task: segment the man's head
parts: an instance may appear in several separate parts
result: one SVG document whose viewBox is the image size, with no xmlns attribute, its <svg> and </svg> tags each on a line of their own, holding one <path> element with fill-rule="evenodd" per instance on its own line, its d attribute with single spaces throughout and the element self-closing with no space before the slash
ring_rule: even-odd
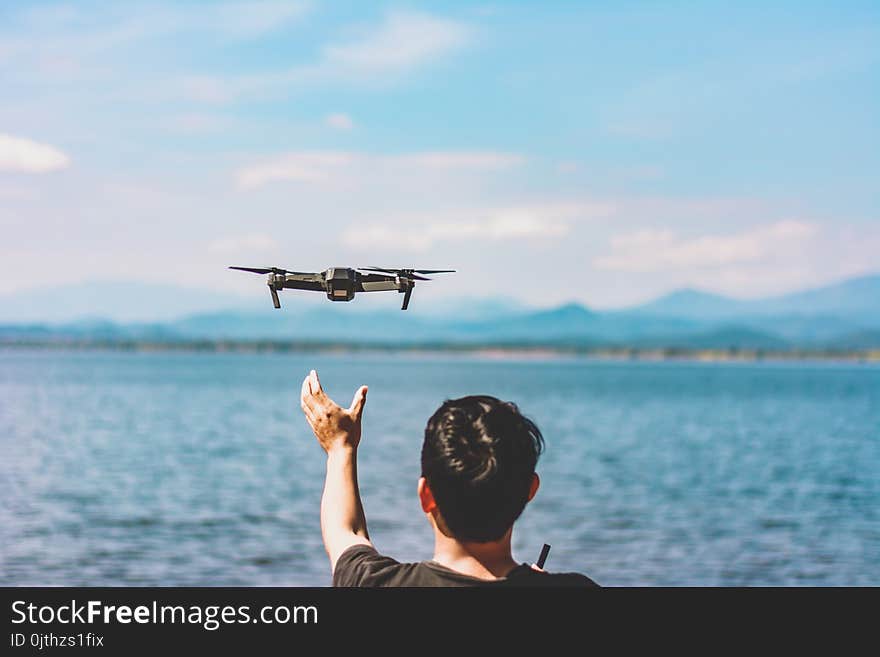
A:
<svg viewBox="0 0 880 657">
<path fill-rule="evenodd" d="M 513 403 L 501 401 L 491 396 L 470 396 L 444 402 L 427 423 L 421 456 L 422 474 L 430 491 L 421 493 L 423 507 L 428 512 L 432 498 L 446 528 L 457 540 L 467 542 L 486 542 L 500 540 L 511 527 L 535 492 L 538 482 L 535 467 L 543 448 L 543 438 L 536 425 L 521 414 Z"/>
</svg>

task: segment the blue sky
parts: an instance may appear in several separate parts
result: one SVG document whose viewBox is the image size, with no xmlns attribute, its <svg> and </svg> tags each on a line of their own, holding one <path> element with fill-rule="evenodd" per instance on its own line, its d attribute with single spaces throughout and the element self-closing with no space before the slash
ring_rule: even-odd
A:
<svg viewBox="0 0 880 657">
<path fill-rule="evenodd" d="M 685 285 L 748 298 L 773 294 L 880 270 L 880 4 L 868 2 L 812 3 L 619 2 L 391 3 L 277 1 L 260 2 L 21 2 L 0 4 L 0 294 L 56 282 L 116 278 L 248 293 L 254 282 L 224 266 L 273 264 L 299 270 L 338 265 L 454 267 L 461 273 L 430 286 L 429 296 L 503 295 L 541 306 L 574 300 L 598 307 L 624 306 Z"/>
</svg>

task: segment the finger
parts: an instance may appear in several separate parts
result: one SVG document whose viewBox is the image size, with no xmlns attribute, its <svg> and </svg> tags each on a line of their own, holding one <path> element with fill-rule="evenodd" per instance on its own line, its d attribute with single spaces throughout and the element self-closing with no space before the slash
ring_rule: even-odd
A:
<svg viewBox="0 0 880 657">
<path fill-rule="evenodd" d="M 303 411 L 306 418 L 310 426 L 314 427 L 317 417 L 314 411 L 308 405 L 303 405 Z"/>
<path fill-rule="evenodd" d="M 315 370 L 311 370 L 309 377 L 310 379 L 310 385 L 312 393 L 316 398 L 322 399 L 326 396 L 323 390 L 317 373 Z"/>
<path fill-rule="evenodd" d="M 308 397 L 302 397 L 300 401 L 300 405 L 303 412 L 307 414 L 310 413 L 314 413 L 314 410 L 310 402 Z"/>
<path fill-rule="evenodd" d="M 320 405 L 315 402 L 314 397 L 309 394 L 301 399 L 301 406 L 304 412 L 316 418 L 319 414 Z"/>
<path fill-rule="evenodd" d="M 318 410 L 319 404 L 312 393 L 310 386 L 310 377 L 308 376 L 304 379 L 301 391 L 301 408 L 312 425 L 315 418 L 317 418 L 319 414 Z"/>
<path fill-rule="evenodd" d="M 361 386 L 355 394 L 352 402 L 349 411 L 358 421 L 361 418 L 366 400 L 366 395 L 368 390 L 368 386 Z"/>
<path fill-rule="evenodd" d="M 312 392 L 310 386 L 310 377 L 306 376 L 303 381 L 301 389 L 301 404 L 304 405 L 311 402 L 312 397 Z"/>
<path fill-rule="evenodd" d="M 307 384 L 304 382 L 300 403 L 301 408 L 307 416 L 317 416 L 317 405 L 314 398 L 307 388 Z"/>
</svg>

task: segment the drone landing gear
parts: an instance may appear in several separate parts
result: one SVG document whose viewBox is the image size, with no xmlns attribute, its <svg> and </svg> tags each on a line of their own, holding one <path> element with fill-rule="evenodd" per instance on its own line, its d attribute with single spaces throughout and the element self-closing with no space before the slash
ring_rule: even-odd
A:
<svg viewBox="0 0 880 657">
<path fill-rule="evenodd" d="M 281 306 L 279 298 L 276 290 L 282 289 L 284 284 L 284 275 L 282 274 L 270 273 L 268 280 L 268 285 L 272 299 L 274 308 L 279 310 Z"/>
<path fill-rule="evenodd" d="M 412 292 L 413 287 L 409 287 L 404 293 L 404 297 L 402 306 L 401 310 L 406 310 L 408 306 Z"/>
</svg>

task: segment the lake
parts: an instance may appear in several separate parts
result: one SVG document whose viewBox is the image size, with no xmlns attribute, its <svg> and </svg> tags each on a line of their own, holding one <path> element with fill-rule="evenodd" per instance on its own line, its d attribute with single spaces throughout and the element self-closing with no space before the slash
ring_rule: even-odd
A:
<svg viewBox="0 0 880 657">
<path fill-rule="evenodd" d="M 327 392 L 346 407 L 359 384 L 370 385 L 358 471 L 370 534 L 377 548 L 401 560 L 429 559 L 433 538 L 415 495 L 424 422 L 444 399 L 482 392 L 513 401 L 543 429 L 547 449 L 537 468 L 543 484 L 514 531 L 514 557 L 534 562 L 544 541 L 553 545 L 546 567 L 556 571 L 581 571 L 604 585 L 880 585 L 880 367 L 866 364 L 641 362 L 570 359 L 494 359 L 472 356 L 149 353 L 0 350 L 0 486 L 0 585 L 241 585 L 248 586 L 329 585 L 329 568 L 320 537 L 318 516 L 325 461 L 298 406 L 300 383 L 310 368 L 317 369 Z"/>
</svg>

